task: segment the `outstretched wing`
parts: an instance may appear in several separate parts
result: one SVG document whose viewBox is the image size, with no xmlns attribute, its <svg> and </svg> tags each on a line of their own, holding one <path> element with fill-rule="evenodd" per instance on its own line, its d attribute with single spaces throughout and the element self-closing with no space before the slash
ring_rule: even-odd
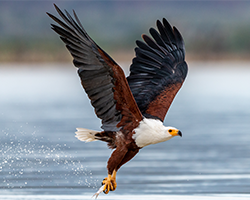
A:
<svg viewBox="0 0 250 200">
<path fill-rule="evenodd" d="M 152 27 L 149 31 L 153 38 L 153 39 L 146 35 L 141 35 L 145 42 L 140 41 L 136 41 L 137 47 L 135 49 L 136 55 L 130 68 L 130 74 L 127 78 L 130 87 L 141 113 L 146 117 L 159 119 L 163 121 L 168 110 L 176 94 L 181 87 L 187 74 L 188 69 L 185 60 L 185 49 L 183 39 L 181 35 L 177 29 L 169 24 L 166 19 L 163 19 L 163 25 L 158 19 L 157 26 L 159 33 Z"/>
<path fill-rule="evenodd" d="M 82 85 L 91 101 L 91 103 L 95 109 L 96 114 L 102 121 L 102 128 L 106 131 L 117 131 L 121 127 L 124 129 L 133 129 L 142 119 L 142 115 L 131 92 L 123 71 L 116 63 L 113 59 L 109 57 L 107 53 L 102 50 L 90 37 L 86 32 L 80 22 L 74 11 L 75 20 L 71 17 L 69 13 L 65 10 L 66 15 L 55 5 L 56 10 L 64 21 L 64 23 L 56 17 L 48 13 L 47 14 L 62 27 L 52 24 L 52 29 L 61 36 L 60 37 L 73 57 L 74 58 L 73 63 L 78 68 L 78 73 L 80 77 Z"/>
</svg>

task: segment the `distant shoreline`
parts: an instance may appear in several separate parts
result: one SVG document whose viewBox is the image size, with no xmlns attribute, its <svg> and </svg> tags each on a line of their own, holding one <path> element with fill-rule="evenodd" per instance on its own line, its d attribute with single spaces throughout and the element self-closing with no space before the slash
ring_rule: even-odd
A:
<svg viewBox="0 0 250 200">
<path fill-rule="evenodd" d="M 63 52 L 54 53 L 48 54 L 50 53 L 45 53 L 31 52 L 27 51 L 27 52 L 18 53 L 18 54 L 14 53 L 14 54 L 5 53 L 3 52 L 0 56 L 0 64 L 9 63 L 58 63 L 62 62 L 63 63 L 72 61 L 72 57 L 66 50 L 65 53 L 61 53 Z M 250 61 L 250 55 L 245 53 L 243 54 L 238 54 L 240 53 L 235 54 L 223 53 L 212 54 L 198 53 L 200 54 L 188 53 L 190 54 L 186 54 L 186 61 L 220 61 Z M 131 52 L 118 52 L 114 53 L 112 52 L 108 52 L 115 61 L 119 63 L 122 62 L 132 62 L 132 60 L 135 56 L 133 50 L 131 54 Z"/>
</svg>

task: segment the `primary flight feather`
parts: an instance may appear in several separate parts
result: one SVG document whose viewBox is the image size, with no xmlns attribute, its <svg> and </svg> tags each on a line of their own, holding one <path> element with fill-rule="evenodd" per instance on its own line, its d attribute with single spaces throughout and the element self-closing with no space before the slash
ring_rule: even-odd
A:
<svg viewBox="0 0 250 200">
<path fill-rule="evenodd" d="M 62 20 L 59 19 L 51 14 L 46 13 L 61 26 L 52 24 L 52 29 L 61 36 L 60 37 L 73 57 L 73 63 L 78 69 L 78 73 L 80 77 L 82 85 L 89 98 L 97 116 L 102 120 L 102 132 L 80 128 L 77 129 L 76 136 L 79 140 L 88 142 L 98 140 L 105 141 L 111 149 L 115 149 L 108 161 L 107 167 L 108 171 L 108 177 L 103 180 L 103 185 L 95 195 L 97 197 L 101 191 L 107 193 L 116 189 L 116 174 L 119 168 L 131 159 L 138 153 L 140 149 L 148 145 L 166 141 L 177 135 L 182 136 L 182 133 L 177 129 L 173 127 L 163 125 L 164 118 L 176 94 L 181 87 L 187 74 L 188 69 L 185 59 L 185 51 L 183 39 L 179 31 L 168 23 L 165 18 L 161 23 L 158 19 L 157 24 L 158 31 L 152 28 L 149 30 L 152 38 L 146 35 L 142 35 L 144 42 L 140 41 L 136 41 L 137 46 L 135 50 L 136 55 L 130 67 L 130 75 L 126 78 L 122 69 L 113 59 L 94 42 L 84 29 L 75 12 L 73 12 L 75 20 L 65 9 L 65 15 L 55 4 L 55 7 Z"/>
</svg>

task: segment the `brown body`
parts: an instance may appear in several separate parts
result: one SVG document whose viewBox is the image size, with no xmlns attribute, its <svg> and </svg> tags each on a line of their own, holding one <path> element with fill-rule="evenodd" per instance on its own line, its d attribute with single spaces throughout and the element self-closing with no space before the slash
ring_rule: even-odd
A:
<svg viewBox="0 0 250 200">
<path fill-rule="evenodd" d="M 120 167 L 131 159 L 138 153 L 140 148 L 137 146 L 132 138 L 132 133 L 131 131 L 128 135 L 127 133 L 125 137 L 123 133 L 116 133 L 116 137 L 115 141 L 116 147 L 108 161 L 107 169 L 109 174 L 112 174 L 114 170 L 117 171 Z"/>
</svg>

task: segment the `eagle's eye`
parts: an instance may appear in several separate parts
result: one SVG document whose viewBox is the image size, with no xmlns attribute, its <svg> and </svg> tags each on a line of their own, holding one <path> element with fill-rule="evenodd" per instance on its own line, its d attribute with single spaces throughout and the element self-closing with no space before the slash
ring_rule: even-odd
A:
<svg viewBox="0 0 250 200">
<path fill-rule="evenodd" d="M 170 133 L 173 131 L 170 129 L 169 132 Z"/>
</svg>

